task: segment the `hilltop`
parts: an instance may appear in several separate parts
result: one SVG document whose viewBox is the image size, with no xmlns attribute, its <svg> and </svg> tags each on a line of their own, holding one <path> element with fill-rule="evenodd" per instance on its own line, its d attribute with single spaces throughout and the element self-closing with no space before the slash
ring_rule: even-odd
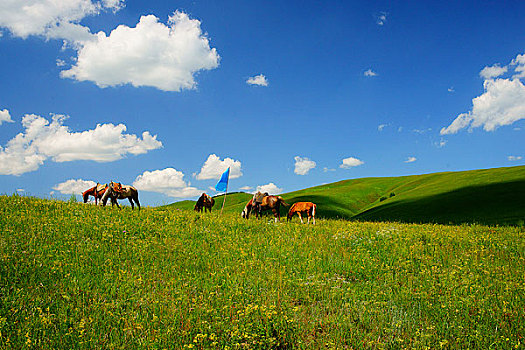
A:
<svg viewBox="0 0 525 350">
<path fill-rule="evenodd" d="M 291 204 L 298 201 L 312 201 L 318 205 L 318 217 L 374 221 L 395 221 L 413 223 L 434 223 L 453 224 L 470 223 L 491 224 L 514 224 L 523 225 L 525 218 L 525 166 L 510 167 L 465 171 L 433 173 L 429 174 L 393 177 L 376 177 L 346 180 L 287 193 L 281 194 L 287 203 Z M 239 192 L 227 195 L 224 211 L 240 213 L 252 195 L 248 193 Z M 186 210 L 193 209 L 194 201 L 181 201 L 164 207 Z M 214 209 L 220 209 L 224 195 L 214 196 L 216 203 Z M 280 214 L 287 212 L 283 207 Z"/>
</svg>

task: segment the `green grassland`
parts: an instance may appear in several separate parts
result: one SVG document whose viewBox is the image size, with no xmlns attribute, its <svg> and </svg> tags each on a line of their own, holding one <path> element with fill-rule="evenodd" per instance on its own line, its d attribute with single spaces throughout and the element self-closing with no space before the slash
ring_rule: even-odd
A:
<svg viewBox="0 0 525 350">
<path fill-rule="evenodd" d="M 271 219 L 241 219 L 236 209 L 219 216 L 217 211 L 205 214 L 168 207 L 133 210 L 16 196 L 0 196 L 0 349 L 7 349 L 308 349 L 437 349 L 506 349 L 523 348 L 525 333 L 525 232 L 521 226 L 501 226 L 416 224 L 320 219 L 317 225 L 302 225 L 296 222 L 274 224 Z M 328 185 L 334 193 L 347 185 L 355 189 L 375 182 L 378 196 L 396 190 L 395 200 L 399 202 L 413 190 L 427 186 L 431 194 L 433 178 L 429 175 L 412 184 L 401 181 L 393 187 L 378 179 Z M 371 211 L 382 206 L 365 199 L 369 190 L 347 201 Z"/>
<path fill-rule="evenodd" d="M 431 223 L 454 224 L 466 223 L 523 225 L 525 220 L 525 166 L 457 172 L 449 172 L 397 177 L 369 178 L 347 180 L 283 194 L 282 196 L 289 204 L 299 201 L 312 201 L 318 205 L 317 212 L 319 217 L 353 219 L 371 221 L 393 221 L 409 223 Z M 251 196 L 244 193 L 238 193 L 227 196 L 225 212 L 240 213 Z M 184 209 L 193 208 L 194 201 L 186 201 L 169 205 L 174 208 Z M 222 195 L 216 198 L 215 211 L 222 205 Z M 282 208 L 281 215 L 286 214 L 286 208 Z"/>
</svg>

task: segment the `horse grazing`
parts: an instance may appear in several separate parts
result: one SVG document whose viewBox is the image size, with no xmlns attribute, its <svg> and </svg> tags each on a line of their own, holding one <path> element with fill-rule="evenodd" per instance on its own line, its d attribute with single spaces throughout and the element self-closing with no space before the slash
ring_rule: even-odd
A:
<svg viewBox="0 0 525 350">
<path fill-rule="evenodd" d="M 315 222 L 316 204 L 315 204 L 311 202 L 295 202 L 291 207 L 288 213 L 287 217 L 287 221 L 290 221 L 295 213 L 297 213 L 301 221 L 302 224 L 303 222 L 301 215 L 303 213 L 307 214 L 308 220 L 307 222 L 309 225 L 311 217 L 313 220 L 313 224 L 315 224 Z"/>
<path fill-rule="evenodd" d="M 84 203 L 87 203 L 89 196 L 93 196 L 95 199 L 95 205 L 97 205 L 97 199 L 101 199 L 104 194 L 105 193 L 108 186 L 107 184 L 101 184 L 97 183 L 97 185 L 87 190 L 82 193 Z"/>
<path fill-rule="evenodd" d="M 204 207 L 204 211 L 205 213 L 207 209 L 210 213 L 212 210 L 213 205 L 214 207 L 215 202 L 214 198 L 213 198 L 205 193 L 202 193 L 202 194 L 197 201 L 195 205 L 194 210 L 198 212 L 202 212 Z"/>
<path fill-rule="evenodd" d="M 254 198 L 250 199 L 250 200 L 246 205 L 244 209 L 241 214 L 242 217 L 248 219 L 251 211 L 255 210 L 256 216 L 258 218 L 262 211 L 271 209 L 274 215 L 275 221 L 276 222 L 280 221 L 280 214 L 279 210 L 281 204 L 288 207 L 288 205 L 281 196 L 268 195 L 263 198 L 261 203 L 257 207 L 254 203 Z"/>
<path fill-rule="evenodd" d="M 118 204 L 117 199 L 123 199 L 127 198 L 131 205 L 133 211 L 134 207 L 134 201 L 137 205 L 140 211 L 140 204 L 138 198 L 138 190 L 132 186 L 128 185 L 123 185 L 120 183 L 110 182 L 107 189 L 102 198 L 103 206 L 105 206 L 108 198 L 111 198 L 112 207 L 115 203 L 120 210 L 120 206 Z"/>
</svg>

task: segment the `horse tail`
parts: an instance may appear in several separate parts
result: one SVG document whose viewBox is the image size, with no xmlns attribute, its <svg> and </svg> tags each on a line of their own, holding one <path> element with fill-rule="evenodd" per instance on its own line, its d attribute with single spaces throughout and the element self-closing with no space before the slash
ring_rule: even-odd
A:
<svg viewBox="0 0 525 350">
<path fill-rule="evenodd" d="M 137 205 L 139 210 L 141 209 L 141 207 L 139 201 L 138 194 L 138 190 L 136 188 L 132 187 L 132 194 L 133 198 Z"/>
</svg>

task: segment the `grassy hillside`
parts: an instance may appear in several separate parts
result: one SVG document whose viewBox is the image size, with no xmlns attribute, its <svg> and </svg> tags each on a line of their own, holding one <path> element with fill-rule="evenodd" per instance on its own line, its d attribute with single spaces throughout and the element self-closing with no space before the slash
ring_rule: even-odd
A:
<svg viewBox="0 0 525 350">
<path fill-rule="evenodd" d="M 199 214 L 188 210 L 156 209 L 131 210 L 14 196 L 0 196 L 0 349 L 270 349 L 398 349 L 405 348 L 506 349 L 522 347 L 525 334 L 525 240 L 523 229 L 518 227 L 452 226 L 319 220 L 316 226 L 293 223 L 274 224 L 261 220 L 243 220 L 236 214 Z"/>
<path fill-rule="evenodd" d="M 457 172 L 449 172 L 399 177 L 369 178 L 347 180 L 283 194 L 283 198 L 290 204 L 299 201 L 312 201 L 318 205 L 318 216 L 326 218 L 339 218 L 375 221 L 396 221 L 412 223 L 448 223 L 514 224 L 523 225 L 525 218 L 525 207 L 523 200 L 525 196 L 525 166 Z M 247 194 L 235 194 L 227 197 L 225 212 L 240 213 L 245 204 L 251 197 Z M 172 204 L 176 208 L 184 208 L 184 202 Z M 282 214 L 287 211 L 284 207 Z"/>
</svg>

